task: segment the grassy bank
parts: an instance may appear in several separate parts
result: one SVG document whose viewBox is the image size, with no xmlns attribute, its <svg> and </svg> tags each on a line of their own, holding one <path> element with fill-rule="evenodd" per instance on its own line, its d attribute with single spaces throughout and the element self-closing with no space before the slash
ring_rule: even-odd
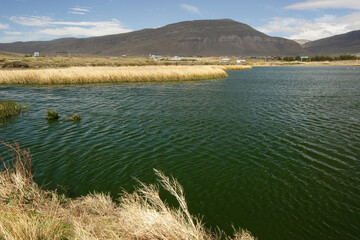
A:
<svg viewBox="0 0 360 240">
<path fill-rule="evenodd" d="M 29 151 L 21 149 L 18 144 L 10 144 L 4 143 L 14 154 L 14 161 L 11 165 L 7 165 L 0 173 L 0 239 L 87 239 L 157 239 L 161 240 L 196 239 L 223 239 L 250 240 L 254 239 L 249 232 L 242 230 L 237 230 L 232 238 L 227 236 L 219 230 L 215 232 L 211 231 L 204 226 L 199 219 L 192 216 L 189 212 L 181 185 L 174 178 L 169 178 L 159 171 L 155 170 L 160 185 L 176 198 L 179 208 L 173 208 L 168 205 L 159 197 L 159 185 L 146 185 L 140 182 L 140 186 L 132 193 L 124 192 L 118 203 L 114 203 L 108 195 L 99 193 L 89 195 L 75 199 L 71 199 L 52 191 L 44 191 L 34 182 L 31 167 L 31 156 Z"/>
<path fill-rule="evenodd" d="M 75 67 L 59 69 L 35 69 L 13 70 L 1 70 L 0 79 L 0 85 L 13 84 L 34 84 L 38 85 L 59 84 L 76 84 L 99 83 L 130 82 L 181 81 L 188 81 L 212 79 L 226 78 L 227 76 L 226 72 L 222 69 L 218 67 L 206 66 L 143 66 L 139 67 Z"/>
<path fill-rule="evenodd" d="M 12 100 L 0 100 L 0 120 L 18 115 L 19 114 L 27 109 L 25 106 L 21 105 L 16 102 Z"/>
</svg>

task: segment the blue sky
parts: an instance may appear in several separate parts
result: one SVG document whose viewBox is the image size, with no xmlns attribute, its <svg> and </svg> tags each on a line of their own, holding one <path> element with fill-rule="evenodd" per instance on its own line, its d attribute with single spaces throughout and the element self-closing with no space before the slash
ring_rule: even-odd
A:
<svg viewBox="0 0 360 240">
<path fill-rule="evenodd" d="M 145 28 L 155 28 L 177 22 L 191 20 L 228 18 L 245 23 L 271 36 L 276 36 L 294 39 L 306 39 L 313 40 L 360 29 L 360 0 L 289 0 L 285 1 L 275 0 L 245 0 L 224 0 L 220 1 L 202 0 L 86 0 L 0 0 L 0 43 L 19 41 L 46 40 L 67 37 L 90 37 L 121 33 L 138 30 Z"/>
</svg>

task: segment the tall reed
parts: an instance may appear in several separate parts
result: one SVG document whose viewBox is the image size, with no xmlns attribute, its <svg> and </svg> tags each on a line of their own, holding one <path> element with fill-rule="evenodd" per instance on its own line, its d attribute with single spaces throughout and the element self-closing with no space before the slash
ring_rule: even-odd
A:
<svg viewBox="0 0 360 240">
<path fill-rule="evenodd" d="M 0 85 L 11 84 L 34 84 L 38 85 L 59 84 L 75 84 L 98 83 L 131 82 L 186 81 L 213 79 L 223 78 L 227 77 L 226 72 L 218 67 L 204 66 L 143 66 L 139 67 L 75 67 L 60 69 L 37 69 L 15 70 L 1 70 L 0 79 Z"/>
<path fill-rule="evenodd" d="M 10 117 L 15 116 L 22 112 L 24 112 L 27 108 L 27 107 L 16 102 L 17 101 L 6 99 L 8 100 L 0 100 L 0 120 L 3 119 Z"/>
<path fill-rule="evenodd" d="M 249 65 L 220 65 L 218 66 L 224 70 L 230 71 L 239 70 L 248 70 L 253 68 Z"/>
<path fill-rule="evenodd" d="M 31 157 L 28 150 L 22 150 L 18 144 L 3 143 L 15 153 L 13 167 L 6 165 L 0 173 L 0 239 L 86 239 L 119 239 L 128 240 L 148 239 L 171 240 L 186 239 L 191 240 L 220 239 L 253 240 L 252 235 L 247 231 L 241 229 L 235 232 L 233 238 L 228 237 L 222 231 L 212 232 L 203 225 L 200 220 L 190 214 L 186 202 L 183 189 L 176 179 L 165 176 L 162 172 L 154 170 L 162 187 L 168 191 L 176 198 L 179 204 L 180 208 L 172 208 L 160 198 L 158 185 L 149 185 L 139 182 L 140 186 L 132 193 L 124 192 L 118 203 L 114 203 L 109 195 L 98 193 L 89 195 L 75 199 L 71 199 L 52 191 L 42 190 L 37 184 L 32 181 L 31 167 Z"/>
</svg>

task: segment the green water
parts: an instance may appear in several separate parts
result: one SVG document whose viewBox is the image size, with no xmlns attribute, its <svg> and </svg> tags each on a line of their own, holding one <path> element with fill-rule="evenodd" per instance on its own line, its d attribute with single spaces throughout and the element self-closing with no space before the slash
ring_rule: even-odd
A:
<svg viewBox="0 0 360 240">
<path fill-rule="evenodd" d="M 360 68 L 346 67 L 278 67 L 229 72 L 229 78 L 221 80 L 177 83 L 127 84 L 55 87 L 0 86 L 0 99 L 9 98 L 30 104 L 31 108 L 29 112 L 0 126 L 0 140 L 17 140 L 22 146 L 31 149 L 36 182 L 51 189 L 62 186 L 70 197 L 74 197 L 97 191 L 110 192 L 115 199 L 123 188 L 131 191 L 136 183 L 134 177 L 146 183 L 152 183 L 156 180 L 152 168 L 161 170 L 168 175 L 173 175 L 183 185 L 192 214 L 202 216 L 207 225 L 213 227 L 218 226 L 231 234 L 232 226 L 246 228 L 261 239 L 360 239 Z M 46 109 L 56 109 L 64 118 L 78 112 L 83 119 L 79 122 L 61 120 L 50 122 L 44 119 Z"/>
</svg>

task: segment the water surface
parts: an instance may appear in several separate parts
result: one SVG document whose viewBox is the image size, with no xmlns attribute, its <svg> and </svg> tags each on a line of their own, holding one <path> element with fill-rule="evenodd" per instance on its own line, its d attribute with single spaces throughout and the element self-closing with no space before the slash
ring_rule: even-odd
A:
<svg viewBox="0 0 360 240">
<path fill-rule="evenodd" d="M 221 80 L 175 83 L 127 84 L 51 87 L 0 87 L 0 99 L 9 98 L 29 103 L 32 109 L 23 116 L 15 119 L 0 127 L 0 140 L 17 140 L 22 146 L 30 149 L 33 156 L 33 167 L 36 173 L 35 182 L 52 189 L 62 186 L 70 197 L 80 196 L 95 191 L 110 192 L 115 199 L 123 189 L 131 191 L 136 183 L 135 178 L 147 183 L 155 182 L 154 168 L 161 170 L 166 174 L 175 176 L 184 187 L 190 210 L 195 215 L 204 216 L 203 220 L 209 226 L 218 226 L 231 234 L 231 225 L 246 228 L 261 239 L 360 239 L 360 68 L 346 67 L 278 67 L 229 72 L 229 78 Z M 81 122 L 71 122 L 64 119 L 50 122 L 44 119 L 46 109 L 56 109 L 64 118 L 78 112 L 82 117 Z"/>
</svg>

